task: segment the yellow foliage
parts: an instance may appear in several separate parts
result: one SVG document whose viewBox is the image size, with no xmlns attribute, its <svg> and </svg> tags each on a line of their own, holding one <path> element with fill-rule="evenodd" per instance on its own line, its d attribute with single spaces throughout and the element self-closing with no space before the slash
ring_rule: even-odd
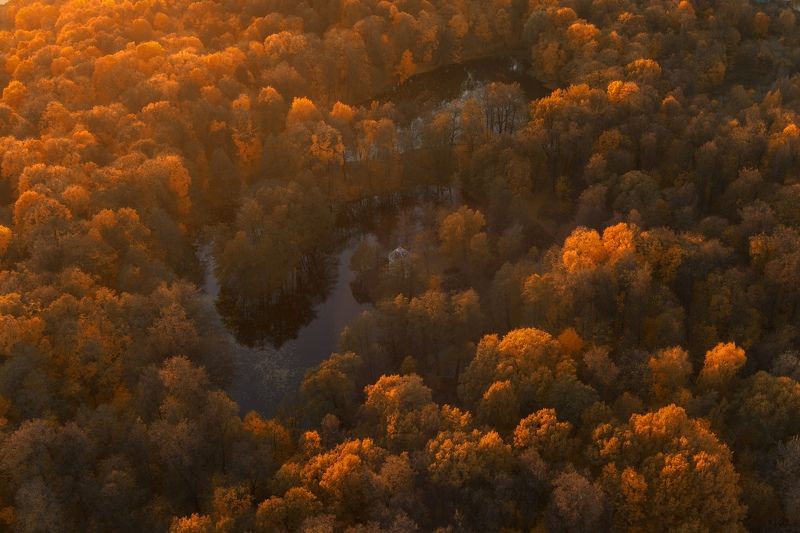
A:
<svg viewBox="0 0 800 533">
<path fill-rule="evenodd" d="M 2 98 L 3 102 L 16 109 L 20 106 L 26 97 L 28 92 L 24 84 L 17 80 L 12 80 L 3 91 Z"/>
<path fill-rule="evenodd" d="M 211 517 L 195 513 L 188 517 L 174 518 L 173 519 L 169 529 L 169 533 L 213 533 L 214 531 L 213 523 Z"/>
<path fill-rule="evenodd" d="M 705 357 L 704 365 L 699 376 L 700 382 L 705 386 L 717 388 L 724 388 L 742 367 L 746 362 L 746 358 L 745 351 L 734 343 L 719 343 L 710 350 L 706 352 Z"/>
<path fill-rule="evenodd" d="M 617 104 L 626 102 L 639 93 L 639 87 L 636 83 L 617 80 L 612 82 L 608 85 L 607 92 L 609 101 Z"/>
<path fill-rule="evenodd" d="M 142 61 L 148 61 L 153 58 L 165 55 L 165 51 L 160 43 L 153 41 L 149 41 L 139 44 L 136 49 L 137 58 Z"/>
<path fill-rule="evenodd" d="M 600 236 L 597 231 L 582 227 L 575 229 L 565 241 L 562 253 L 562 263 L 568 272 L 576 272 L 581 270 L 594 268 L 601 264 L 607 257 L 607 253 Z"/>
<path fill-rule="evenodd" d="M 498 349 L 502 352 L 516 358 L 524 358 L 533 357 L 538 359 L 537 354 L 545 347 L 550 345 L 552 338 L 550 334 L 544 331 L 533 328 L 515 329 L 507 334 L 499 343 Z"/>
<path fill-rule="evenodd" d="M 20 29 L 31 30 L 51 26 L 55 21 L 59 13 L 59 8 L 54 5 L 46 5 L 39 2 L 35 2 L 23 6 L 17 11 L 15 19 L 15 27 Z"/>
<path fill-rule="evenodd" d="M 637 80 L 646 81 L 651 83 L 659 78 L 662 71 L 661 67 L 657 61 L 650 59 L 638 59 L 626 65 L 626 74 L 631 77 Z"/>
<path fill-rule="evenodd" d="M 635 251 L 635 236 L 636 226 L 623 223 L 619 223 L 604 230 L 602 238 L 603 246 L 606 252 L 608 264 L 613 265 L 622 258 Z"/>
<path fill-rule="evenodd" d="M 648 360 L 648 364 L 651 374 L 651 385 L 654 399 L 659 403 L 664 403 L 675 400 L 678 393 L 687 385 L 688 379 L 692 372 L 692 368 L 687 352 L 678 346 L 662 350 Z"/>
<path fill-rule="evenodd" d="M 575 22 L 568 27 L 567 36 L 572 46 L 586 44 L 596 39 L 600 32 L 593 24 L 581 22 Z"/>
<path fill-rule="evenodd" d="M 566 26 L 570 25 L 577 20 L 577 15 L 573 9 L 568 7 L 560 7 L 555 10 L 552 16 L 555 24 L 559 26 Z"/>
<path fill-rule="evenodd" d="M 0 225 L 0 257 L 4 256 L 8 249 L 10 245 L 13 235 L 12 230 L 6 226 Z"/>
<path fill-rule="evenodd" d="M 301 123 L 309 121 L 315 121 L 320 120 L 322 116 L 313 101 L 308 98 L 301 97 L 294 98 L 287 116 L 287 126 L 289 125 Z"/>
<path fill-rule="evenodd" d="M 558 340 L 561 347 L 564 352 L 570 355 L 573 355 L 581 351 L 585 343 L 574 328 L 567 328 L 558 336 Z"/>
<path fill-rule="evenodd" d="M 333 118 L 342 122 L 350 123 L 354 120 L 355 116 L 355 110 L 350 106 L 339 101 L 337 101 L 333 106 L 330 115 Z"/>
<path fill-rule="evenodd" d="M 800 128 L 796 124 L 792 123 L 788 125 L 783 129 L 783 136 L 795 138 L 800 137 Z"/>
</svg>

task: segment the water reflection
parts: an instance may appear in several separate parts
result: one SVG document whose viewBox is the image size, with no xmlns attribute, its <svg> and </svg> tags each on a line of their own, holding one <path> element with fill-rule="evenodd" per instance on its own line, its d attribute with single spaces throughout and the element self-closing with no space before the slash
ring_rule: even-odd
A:
<svg viewBox="0 0 800 533">
<path fill-rule="evenodd" d="M 242 313 L 234 305 L 226 310 L 225 305 L 231 305 L 231 296 L 225 297 L 215 277 L 213 260 L 207 246 L 199 251 L 205 266 L 205 291 L 209 298 L 217 301 L 217 309 L 230 334 L 236 351 L 234 359 L 235 366 L 228 393 L 238 404 L 242 413 L 254 410 L 265 416 L 275 416 L 281 403 L 297 389 L 306 370 L 318 364 L 337 349 L 339 332 L 369 306 L 357 302 L 353 296 L 350 286 L 355 276 L 350 267 L 350 261 L 360 241 L 368 236 L 353 238 L 333 252 L 322 254 L 315 259 L 315 271 L 319 279 L 303 284 L 303 292 L 284 301 L 276 300 L 272 304 Z"/>
<path fill-rule="evenodd" d="M 314 252 L 308 258 L 305 271 L 300 274 L 294 290 L 277 292 L 272 299 L 260 301 L 254 304 L 242 305 L 238 294 L 223 287 L 220 291 L 216 306 L 226 326 L 234 335 L 238 343 L 251 348 L 262 348 L 267 345 L 279 348 L 286 342 L 297 337 L 301 328 L 317 317 L 316 306 L 323 302 L 331 291 L 337 280 L 338 255 L 330 252 Z"/>
</svg>

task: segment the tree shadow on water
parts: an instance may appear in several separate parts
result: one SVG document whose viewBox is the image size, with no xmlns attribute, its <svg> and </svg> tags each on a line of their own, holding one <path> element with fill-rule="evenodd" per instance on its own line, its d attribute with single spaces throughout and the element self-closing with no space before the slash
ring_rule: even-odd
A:
<svg viewBox="0 0 800 533">
<path fill-rule="evenodd" d="M 313 321 L 317 316 L 316 307 L 326 300 L 335 285 L 337 275 L 336 268 L 336 255 L 329 252 L 316 252 L 308 257 L 304 268 L 298 273 L 297 280 L 291 290 L 281 290 L 266 298 L 253 299 L 230 290 L 225 287 L 221 287 L 216 306 L 228 330 L 232 332 L 237 342 L 250 348 L 260 348 L 271 346 L 277 349 L 290 340 L 296 339 L 301 329 Z"/>
</svg>

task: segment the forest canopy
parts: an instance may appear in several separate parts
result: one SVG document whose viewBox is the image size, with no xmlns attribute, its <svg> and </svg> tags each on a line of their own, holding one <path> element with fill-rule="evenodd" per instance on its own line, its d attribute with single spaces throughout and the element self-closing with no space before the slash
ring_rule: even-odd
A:
<svg viewBox="0 0 800 533">
<path fill-rule="evenodd" d="M 12 0 L 0 6 L 0 529 L 18 532 L 202 532 L 611 531 L 796 531 L 800 523 L 800 6 L 783 0 L 124 0 Z M 266 330 L 246 340 L 291 339 L 325 293 L 325 255 L 365 226 L 385 236 L 359 239 L 350 264 L 353 291 L 368 307 L 342 331 L 335 352 L 322 354 L 274 416 L 242 411 L 229 394 L 239 351 L 231 328 Z M 492 65 L 494 79 L 471 79 L 450 91 L 430 79 L 477 64 Z M 217 304 L 204 283 L 203 253 L 213 255 Z"/>
</svg>

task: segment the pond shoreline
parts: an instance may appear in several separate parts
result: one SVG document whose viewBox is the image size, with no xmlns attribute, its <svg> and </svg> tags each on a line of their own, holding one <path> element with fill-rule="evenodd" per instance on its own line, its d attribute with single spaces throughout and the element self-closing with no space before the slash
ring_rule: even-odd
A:
<svg viewBox="0 0 800 533">
<path fill-rule="evenodd" d="M 242 335 L 241 327 L 257 327 L 258 321 L 248 317 L 236 324 L 237 318 L 220 300 L 222 293 L 214 268 L 211 239 L 207 238 L 198 243 L 197 253 L 204 272 L 202 289 L 211 302 L 234 347 L 234 370 L 227 392 L 238 405 L 242 414 L 253 410 L 266 417 L 277 416 L 287 399 L 296 395 L 306 371 L 319 364 L 337 350 L 340 332 L 364 311 L 373 308 L 372 304 L 358 302 L 350 288 L 356 274 L 350 269 L 350 261 L 362 239 L 375 239 L 391 249 L 394 218 L 399 211 L 431 201 L 427 186 L 424 191 L 393 192 L 386 197 L 368 197 L 341 205 L 322 261 L 330 261 L 329 286 L 316 296 L 304 294 L 298 305 L 309 309 L 275 309 L 281 313 L 276 318 L 291 325 L 294 316 L 296 330 L 286 335 L 274 337 L 275 331 L 254 331 L 252 335 Z M 530 76 L 528 64 L 514 53 L 475 58 L 460 64 L 451 64 L 414 75 L 404 83 L 380 94 L 369 101 L 391 101 L 409 114 L 420 113 L 421 109 L 456 100 L 482 83 L 518 83 L 529 100 L 551 93 L 542 83 Z M 454 200 L 451 186 L 448 197 L 451 204 Z M 257 318 L 269 320 L 269 316 Z"/>
</svg>

